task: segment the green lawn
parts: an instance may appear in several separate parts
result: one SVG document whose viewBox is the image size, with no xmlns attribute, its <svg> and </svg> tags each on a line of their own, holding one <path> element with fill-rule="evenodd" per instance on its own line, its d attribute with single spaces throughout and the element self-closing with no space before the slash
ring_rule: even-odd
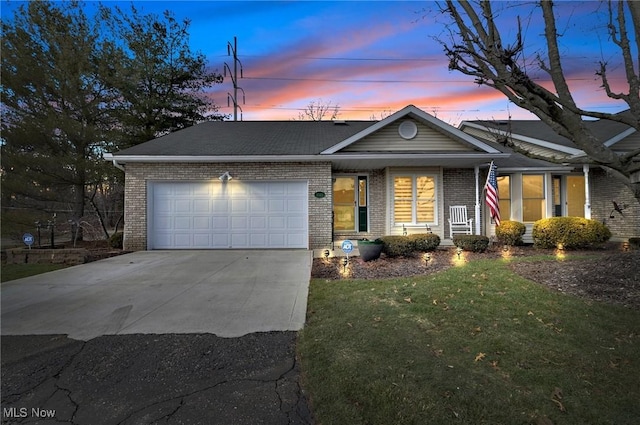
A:
<svg viewBox="0 0 640 425">
<path fill-rule="evenodd" d="M 17 279 L 39 274 L 68 267 L 70 266 L 63 264 L 2 264 L 0 272 L 0 281 L 4 282 Z"/>
<path fill-rule="evenodd" d="M 319 424 L 509 424 L 637 424 L 640 416 L 640 312 L 621 307 L 589 302 L 553 291 L 513 274 L 502 260 L 482 260 L 429 276 L 372 281 L 358 280 L 328 281 L 315 279 L 311 281 L 306 328 L 300 333 L 298 348 L 302 366 L 304 386 L 310 397 L 314 414 Z"/>
</svg>

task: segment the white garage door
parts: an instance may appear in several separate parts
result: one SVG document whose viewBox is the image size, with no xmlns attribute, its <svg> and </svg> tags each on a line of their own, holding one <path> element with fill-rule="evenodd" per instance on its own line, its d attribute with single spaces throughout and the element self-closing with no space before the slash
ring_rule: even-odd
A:
<svg viewBox="0 0 640 425">
<path fill-rule="evenodd" d="M 154 182 L 149 185 L 149 239 L 148 243 L 149 249 L 208 249 L 275 248 L 308 248 L 308 190 L 306 181 L 266 182 L 231 181 L 224 183 L 217 181 L 211 182 Z"/>
</svg>

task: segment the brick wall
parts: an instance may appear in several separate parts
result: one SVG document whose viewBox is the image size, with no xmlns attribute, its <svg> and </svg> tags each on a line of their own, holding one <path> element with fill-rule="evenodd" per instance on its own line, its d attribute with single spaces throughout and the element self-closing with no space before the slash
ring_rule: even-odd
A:
<svg viewBox="0 0 640 425">
<path fill-rule="evenodd" d="M 332 184 L 330 163 L 303 163 L 282 162 L 274 163 L 126 163 L 125 200 L 125 216 L 124 249 L 129 250 L 145 250 L 147 246 L 147 182 L 165 180 L 169 181 L 204 180 L 216 179 L 227 170 L 235 180 L 287 180 L 304 179 L 308 180 L 309 199 L 309 248 L 317 248 L 327 246 L 331 243 L 331 219 L 332 203 L 331 199 Z M 324 192 L 327 196 L 323 198 L 315 198 L 314 192 Z"/>
<path fill-rule="evenodd" d="M 450 238 L 448 220 L 450 218 L 449 207 L 453 205 L 467 205 L 467 210 L 468 218 L 474 218 L 475 214 L 475 184 L 476 186 L 474 169 L 449 169 L 445 168 L 443 171 L 443 192 L 444 214 L 443 225 L 445 228 L 445 238 Z M 483 185 L 486 178 L 486 174 L 483 178 L 481 170 L 480 180 L 480 184 Z M 474 219 L 474 233 L 476 223 Z"/>
<path fill-rule="evenodd" d="M 597 169 L 590 170 L 591 202 L 592 219 L 598 220 L 605 223 L 609 228 L 613 235 L 612 239 L 626 239 L 630 237 L 640 237 L 640 204 L 633 196 L 631 190 L 622 183 L 613 177 L 606 174 L 605 170 Z M 624 216 L 614 211 L 613 214 L 614 218 L 609 218 L 613 208 L 612 200 L 622 207 L 626 203 L 627 207 L 623 212 Z"/>
</svg>

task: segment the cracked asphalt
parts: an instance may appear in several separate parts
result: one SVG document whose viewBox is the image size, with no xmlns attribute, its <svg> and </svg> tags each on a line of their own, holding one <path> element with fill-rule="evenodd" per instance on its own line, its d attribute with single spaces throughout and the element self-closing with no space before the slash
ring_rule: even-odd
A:
<svg viewBox="0 0 640 425">
<path fill-rule="evenodd" d="M 1 336 L 2 424 L 75 424 L 79 425 L 146 424 L 310 424 L 314 422 L 301 386 L 295 352 L 296 332 L 253 333 L 237 338 L 223 338 L 210 334 L 144 334 L 102 336 L 86 341 L 73 340 L 63 335 Z"/>
</svg>

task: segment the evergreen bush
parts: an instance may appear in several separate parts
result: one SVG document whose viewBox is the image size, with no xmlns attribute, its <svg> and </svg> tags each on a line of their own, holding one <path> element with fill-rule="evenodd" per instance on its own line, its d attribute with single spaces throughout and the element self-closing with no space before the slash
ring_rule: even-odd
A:
<svg viewBox="0 0 640 425">
<path fill-rule="evenodd" d="M 601 244 L 609 240 L 611 236 L 611 232 L 605 225 L 598 221 L 579 217 L 554 217 L 536 221 L 533 226 L 532 235 L 534 242 L 534 246 L 542 248 L 553 248 L 557 247 L 561 244 L 564 248 L 569 249 L 590 248 Z"/>
<path fill-rule="evenodd" d="M 453 242 L 455 246 L 461 248 L 466 251 L 479 252 L 484 252 L 487 248 L 489 244 L 489 238 L 485 236 L 481 235 L 454 235 Z"/>
<path fill-rule="evenodd" d="M 501 244 L 506 245 L 512 246 L 519 245 L 523 244 L 522 236 L 526 233 L 526 228 L 524 224 L 520 222 L 514 221 L 502 221 L 499 226 L 497 226 L 495 230 L 497 238 Z"/>
<path fill-rule="evenodd" d="M 428 233 L 426 234 L 413 234 L 408 236 L 409 240 L 413 242 L 415 251 L 426 252 L 430 251 L 434 251 L 439 246 L 441 241 L 439 236 L 435 234 Z"/>
<path fill-rule="evenodd" d="M 380 238 L 384 244 L 383 251 L 387 256 L 392 257 L 407 256 L 411 256 L 416 249 L 414 241 L 408 236 L 391 235 L 393 236 L 385 236 Z"/>
</svg>

